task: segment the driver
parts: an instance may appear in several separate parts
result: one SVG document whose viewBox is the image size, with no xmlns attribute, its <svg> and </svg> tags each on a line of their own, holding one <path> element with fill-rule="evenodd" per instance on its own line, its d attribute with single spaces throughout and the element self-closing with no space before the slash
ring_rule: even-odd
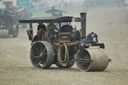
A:
<svg viewBox="0 0 128 85">
<path fill-rule="evenodd" d="M 41 36 L 45 35 L 46 31 L 46 26 L 45 25 L 40 23 L 38 26 L 37 31 L 37 36 Z"/>
<path fill-rule="evenodd" d="M 47 30 L 46 31 L 46 26 L 45 25 L 40 23 L 37 28 L 37 33 L 32 42 L 41 40 L 44 35 L 45 35 Z"/>
</svg>

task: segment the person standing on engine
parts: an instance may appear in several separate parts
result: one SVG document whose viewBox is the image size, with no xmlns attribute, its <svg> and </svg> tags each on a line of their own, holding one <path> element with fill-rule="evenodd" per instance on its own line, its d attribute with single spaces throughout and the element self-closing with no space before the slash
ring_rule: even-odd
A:
<svg viewBox="0 0 128 85">
<path fill-rule="evenodd" d="M 37 31 L 37 36 L 40 36 L 45 35 L 46 31 L 46 26 L 44 24 L 40 23 L 38 26 Z"/>
<path fill-rule="evenodd" d="M 47 30 L 45 25 L 41 23 L 40 23 L 37 28 L 37 32 L 35 37 L 34 38 L 32 42 L 41 40 L 44 35 L 46 34 Z"/>
</svg>

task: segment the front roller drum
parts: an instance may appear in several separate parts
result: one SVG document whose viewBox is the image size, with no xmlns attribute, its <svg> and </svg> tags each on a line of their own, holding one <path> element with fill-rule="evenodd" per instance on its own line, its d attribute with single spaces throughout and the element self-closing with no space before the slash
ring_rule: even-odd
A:
<svg viewBox="0 0 128 85">
<path fill-rule="evenodd" d="M 33 65 L 34 66 L 40 68 L 46 69 L 50 67 L 53 63 L 54 59 L 54 51 L 52 46 L 49 42 L 45 41 L 37 41 L 39 42 L 35 42 L 32 47 L 31 49 L 30 58 Z"/>
<path fill-rule="evenodd" d="M 79 51 L 78 52 L 76 56 L 76 64 L 80 70 L 91 71 L 102 71 L 106 69 L 108 65 L 109 61 L 110 60 L 106 54 L 105 55 L 104 49 L 98 48 L 87 48 L 89 49 L 84 49 L 83 52 Z"/>
</svg>

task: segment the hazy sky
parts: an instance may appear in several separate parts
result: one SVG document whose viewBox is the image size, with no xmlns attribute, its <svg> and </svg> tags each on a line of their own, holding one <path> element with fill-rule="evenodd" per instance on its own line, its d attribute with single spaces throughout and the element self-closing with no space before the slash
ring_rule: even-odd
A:
<svg viewBox="0 0 128 85">
<path fill-rule="evenodd" d="M 47 3 L 52 6 L 52 5 L 56 5 L 59 4 L 59 5 L 63 3 L 63 2 L 66 3 L 71 3 L 76 4 L 74 3 L 79 4 L 81 3 L 85 0 L 47 0 Z"/>
<path fill-rule="evenodd" d="M 72 3 L 70 2 L 75 3 L 81 3 L 85 0 L 48 0 L 46 1 L 52 4 L 55 3 L 59 3 L 63 2 Z"/>
<path fill-rule="evenodd" d="M 85 0 L 65 0 L 63 1 L 70 2 L 83 2 Z"/>
<path fill-rule="evenodd" d="M 128 4 L 128 0 L 126 0 L 126 2 L 124 3 Z"/>
</svg>

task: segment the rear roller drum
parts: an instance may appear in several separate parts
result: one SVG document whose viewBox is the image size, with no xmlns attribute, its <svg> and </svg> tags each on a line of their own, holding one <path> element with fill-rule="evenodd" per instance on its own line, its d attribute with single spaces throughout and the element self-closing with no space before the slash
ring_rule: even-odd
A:
<svg viewBox="0 0 128 85">
<path fill-rule="evenodd" d="M 34 43 L 31 49 L 31 56 L 30 56 L 32 64 L 33 64 L 33 66 L 45 69 L 49 68 L 53 63 L 54 59 L 54 53 L 52 45 L 48 42 L 46 41 L 43 41 L 39 42 L 35 42 L 35 45 Z"/>
</svg>

